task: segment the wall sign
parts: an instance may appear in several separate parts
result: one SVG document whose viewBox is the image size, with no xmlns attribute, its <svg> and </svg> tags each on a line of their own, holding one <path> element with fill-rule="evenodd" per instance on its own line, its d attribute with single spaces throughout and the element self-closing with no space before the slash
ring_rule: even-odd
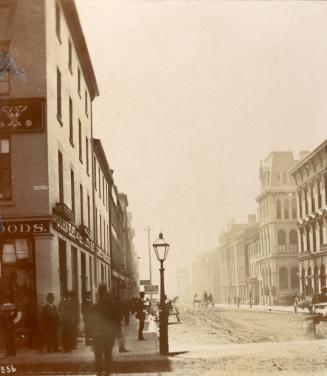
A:
<svg viewBox="0 0 327 376">
<path fill-rule="evenodd" d="M 0 132 L 9 132 L 13 133 L 22 132 L 30 132 L 43 131 L 45 127 L 45 100 L 42 98 L 17 98 L 13 99 L 5 99 L 0 101 Z"/>
<path fill-rule="evenodd" d="M 36 234 L 49 233 L 50 225 L 49 227 L 49 222 L 41 221 L 31 221 L 27 222 L 6 222 L 0 223 L 0 233 L 1 235 L 6 234 L 6 235 L 15 234 Z"/>
</svg>

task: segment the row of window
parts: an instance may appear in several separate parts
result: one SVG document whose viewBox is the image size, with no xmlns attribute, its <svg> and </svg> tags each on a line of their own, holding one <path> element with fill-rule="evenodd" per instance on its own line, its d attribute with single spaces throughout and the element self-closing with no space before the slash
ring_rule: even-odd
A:
<svg viewBox="0 0 327 376">
<path fill-rule="evenodd" d="M 106 222 L 104 217 L 99 213 L 99 216 L 97 208 L 95 208 L 95 240 L 98 245 L 102 248 L 107 251 L 110 249 L 110 244 L 109 226 Z"/>
<path fill-rule="evenodd" d="M 56 33 L 60 44 L 62 43 L 61 38 L 61 12 L 58 3 L 56 3 L 55 21 L 56 25 Z M 71 40 L 68 37 L 68 66 L 69 70 L 73 75 L 73 57 L 72 55 L 73 49 Z M 77 90 L 80 97 L 81 97 L 81 72 L 79 66 L 77 69 Z M 85 112 L 88 117 L 88 94 L 86 88 L 85 90 L 84 102 L 85 108 Z"/>
<path fill-rule="evenodd" d="M 59 194 L 59 202 L 64 204 L 64 182 L 63 173 L 64 169 L 62 152 L 58 151 L 58 172 Z M 75 181 L 74 172 L 71 168 L 70 172 L 71 188 L 71 209 L 75 217 Z M 80 185 L 79 194 L 80 202 L 81 224 L 84 225 L 84 198 L 83 187 L 81 183 Z M 87 195 L 87 224 L 88 228 L 91 228 L 91 212 L 90 197 L 91 196 Z"/>
<path fill-rule="evenodd" d="M 285 198 L 283 201 L 283 219 L 288 219 L 293 218 L 291 219 L 296 219 L 297 215 L 296 201 L 297 200 L 293 199 L 289 203 L 289 199 Z M 282 202 L 279 198 L 276 201 L 276 218 L 278 219 L 282 219 Z"/>
<path fill-rule="evenodd" d="M 318 178 L 311 184 L 307 187 L 304 187 L 303 190 L 298 191 L 299 216 L 302 217 L 305 215 L 310 215 L 308 214 L 313 213 L 318 209 L 322 208 L 322 198 L 321 185 L 322 179 Z M 325 204 L 327 204 L 327 174 L 324 174 L 323 177 L 325 189 Z M 310 211 L 309 208 L 309 201 L 310 203 Z"/>
<path fill-rule="evenodd" d="M 103 173 L 102 173 L 100 165 L 97 161 L 96 157 L 94 155 L 94 163 L 93 161 L 94 167 L 93 165 L 94 171 L 94 186 L 96 191 L 98 191 L 99 197 L 102 201 L 104 206 L 106 207 L 107 211 L 109 211 L 109 188 L 108 183 L 107 183 Z"/>
<path fill-rule="evenodd" d="M 325 244 L 326 243 L 324 235 L 324 228 L 323 221 L 318 221 L 317 224 L 312 223 L 312 225 L 300 229 L 300 236 L 301 252 L 305 252 L 304 245 L 304 238 L 305 236 L 306 244 L 306 251 L 308 252 L 312 251 L 315 252 L 318 250 L 317 247 L 317 241 L 316 228 L 318 227 L 319 238 L 319 242 L 320 246 Z M 309 235 L 312 234 L 311 236 Z"/>
</svg>

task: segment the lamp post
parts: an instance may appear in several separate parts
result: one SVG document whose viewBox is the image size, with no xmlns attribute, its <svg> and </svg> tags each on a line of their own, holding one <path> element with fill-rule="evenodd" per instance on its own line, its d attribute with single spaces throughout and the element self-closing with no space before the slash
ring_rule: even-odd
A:
<svg viewBox="0 0 327 376">
<path fill-rule="evenodd" d="M 159 332 L 160 337 L 159 341 L 160 347 L 160 354 L 165 355 L 169 354 L 168 335 L 168 313 L 165 301 L 164 271 L 164 261 L 166 260 L 169 248 L 170 245 L 165 241 L 161 232 L 160 231 L 159 237 L 153 244 L 153 246 L 156 256 L 160 263 L 160 299 L 159 322 Z"/>
</svg>

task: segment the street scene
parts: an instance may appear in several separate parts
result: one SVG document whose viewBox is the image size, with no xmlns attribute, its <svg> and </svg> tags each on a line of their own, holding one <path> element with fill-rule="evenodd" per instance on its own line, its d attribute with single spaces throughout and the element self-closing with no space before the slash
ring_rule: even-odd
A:
<svg viewBox="0 0 327 376">
<path fill-rule="evenodd" d="M 171 0 L 0 0 L 0 375 L 201 376 L 327 375 L 327 358 L 327 2 Z"/>
</svg>

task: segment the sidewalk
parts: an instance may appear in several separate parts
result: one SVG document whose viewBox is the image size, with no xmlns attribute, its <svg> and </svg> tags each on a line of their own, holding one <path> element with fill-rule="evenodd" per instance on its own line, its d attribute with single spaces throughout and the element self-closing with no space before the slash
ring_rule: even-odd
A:
<svg viewBox="0 0 327 376">
<path fill-rule="evenodd" d="M 119 353 L 118 348 L 118 343 L 116 343 L 113 353 L 113 372 L 128 373 L 139 371 L 146 372 L 158 372 L 170 369 L 169 362 L 166 357 L 159 355 L 159 347 L 156 326 L 155 322 L 150 319 L 146 321 L 145 330 L 143 333 L 146 341 L 138 341 L 138 321 L 131 314 L 129 326 L 123 328 L 126 348 L 130 351 L 127 353 Z M 94 356 L 91 346 L 85 346 L 84 337 L 78 338 L 78 348 L 70 353 L 56 352 L 58 353 L 40 353 L 34 350 L 19 348 L 15 357 L 5 357 L 3 353 L 0 359 L 0 365 L 14 365 L 18 373 L 28 374 L 39 374 L 43 372 L 74 372 L 85 373 L 94 371 Z"/>
</svg>

